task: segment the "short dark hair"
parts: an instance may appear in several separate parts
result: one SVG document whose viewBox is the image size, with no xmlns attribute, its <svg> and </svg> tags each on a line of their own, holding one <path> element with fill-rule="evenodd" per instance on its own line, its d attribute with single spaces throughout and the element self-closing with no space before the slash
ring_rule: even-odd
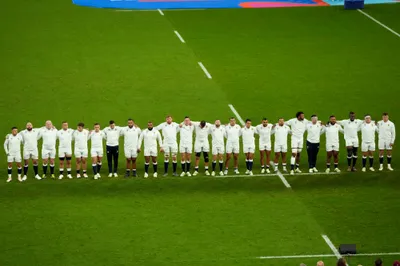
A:
<svg viewBox="0 0 400 266">
<path fill-rule="evenodd" d="M 371 115 L 367 113 L 367 114 L 364 115 L 364 117 L 368 117 L 367 116 L 371 117 Z"/>
<path fill-rule="evenodd" d="M 296 113 L 296 118 L 297 118 L 301 115 L 305 113 L 301 111 L 300 111 Z"/>
<path fill-rule="evenodd" d="M 18 129 L 16 126 L 13 126 L 11 129 L 11 130 Z"/>
<path fill-rule="evenodd" d="M 381 266 L 383 262 L 381 262 L 383 261 L 379 258 L 375 260 L 375 266 Z"/>
<path fill-rule="evenodd" d="M 245 121 L 247 124 L 247 122 L 251 122 L 251 119 L 247 118 Z"/>
<path fill-rule="evenodd" d="M 67 123 L 69 122 L 66 121 L 62 121 L 62 124 Z"/>
<path fill-rule="evenodd" d="M 343 258 L 339 258 L 337 262 L 337 266 L 346 266 L 347 264 L 345 259 Z"/>
<path fill-rule="evenodd" d="M 131 118 L 128 118 L 128 121 L 135 121 Z"/>
<path fill-rule="evenodd" d="M 166 118 L 173 117 L 171 115 L 167 115 Z"/>
<path fill-rule="evenodd" d="M 388 116 L 388 112 L 383 112 L 382 115 L 384 116 Z"/>
<path fill-rule="evenodd" d="M 84 127 L 84 123 L 83 122 L 79 122 L 81 123 L 78 123 L 78 127 Z"/>
<path fill-rule="evenodd" d="M 318 116 L 316 114 L 315 115 L 314 113 L 312 116 L 311 114 L 311 119 Z"/>
<path fill-rule="evenodd" d="M 153 123 L 150 119 L 147 123 Z"/>
<path fill-rule="evenodd" d="M 115 121 L 114 120 L 110 120 L 109 123 L 110 125 L 115 123 Z"/>
<path fill-rule="evenodd" d="M 235 117 L 230 117 L 229 120 L 235 119 Z"/>
<path fill-rule="evenodd" d="M 200 123 L 200 125 L 204 127 L 206 125 L 206 121 L 204 120 L 203 119 Z"/>
<path fill-rule="evenodd" d="M 94 123 L 94 126 L 99 125 L 101 124 L 98 123 Z"/>
<path fill-rule="evenodd" d="M 190 118 L 189 116 L 185 116 L 185 119 Z"/>
<path fill-rule="evenodd" d="M 355 114 L 355 112 L 351 111 L 350 110 L 349 115 L 351 115 Z"/>
<path fill-rule="evenodd" d="M 328 118 L 332 118 L 336 116 L 335 115 L 332 115 Z"/>
<path fill-rule="evenodd" d="M 268 119 L 264 117 L 263 119 L 262 117 L 263 122 L 264 120 L 268 120 Z"/>
</svg>

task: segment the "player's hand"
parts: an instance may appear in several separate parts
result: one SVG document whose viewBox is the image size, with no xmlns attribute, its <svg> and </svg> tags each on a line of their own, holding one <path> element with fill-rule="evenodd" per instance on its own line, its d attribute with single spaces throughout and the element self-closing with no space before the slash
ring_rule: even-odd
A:
<svg viewBox="0 0 400 266">
<path fill-rule="evenodd" d="M 137 149 L 137 153 L 140 153 L 142 151 L 139 149 Z"/>
<path fill-rule="evenodd" d="M 392 147 L 394 146 L 394 143 L 390 143 L 389 146 Z"/>
<path fill-rule="evenodd" d="M 181 124 L 183 123 L 179 124 L 179 126 L 181 129 L 183 125 Z"/>
<path fill-rule="evenodd" d="M 162 148 L 160 148 L 160 153 L 164 153 L 164 149 Z"/>
</svg>

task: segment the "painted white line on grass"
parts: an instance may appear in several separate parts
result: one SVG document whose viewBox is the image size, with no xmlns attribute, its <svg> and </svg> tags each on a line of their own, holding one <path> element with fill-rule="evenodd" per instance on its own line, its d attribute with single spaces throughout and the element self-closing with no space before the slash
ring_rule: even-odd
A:
<svg viewBox="0 0 400 266">
<path fill-rule="evenodd" d="M 118 12 L 131 12 L 134 10 L 124 9 L 118 9 L 114 11 Z M 142 11 L 146 11 L 148 10 L 144 10 Z"/>
<path fill-rule="evenodd" d="M 332 242 L 331 241 L 327 235 L 321 235 L 323 239 L 324 239 L 326 243 L 330 248 L 334 254 L 338 259 L 342 257 L 341 256 L 339 252 Z"/>
<path fill-rule="evenodd" d="M 338 257 L 334 254 L 313 254 L 309 255 L 298 255 L 278 256 L 264 256 L 256 257 L 259 259 L 287 259 L 306 258 L 313 258 L 332 257 Z M 346 257 L 360 257 L 379 256 L 389 256 L 400 255 L 400 252 L 390 252 L 386 253 L 369 253 L 351 254 L 344 256 Z"/>
<path fill-rule="evenodd" d="M 174 31 L 174 32 L 179 39 L 182 43 L 185 43 L 184 39 L 182 37 L 178 32 L 179 31 Z"/>
<path fill-rule="evenodd" d="M 204 10 L 208 10 L 206 9 L 197 9 L 195 8 L 191 9 L 193 8 L 189 8 L 187 9 L 170 9 L 167 11 L 189 11 Z"/>
<path fill-rule="evenodd" d="M 207 77 L 207 78 L 212 79 L 212 77 L 205 67 L 202 63 L 203 62 L 198 62 L 199 65 L 204 72 Z"/>
<path fill-rule="evenodd" d="M 285 186 L 287 188 L 291 188 L 290 184 L 288 182 L 280 171 L 278 169 L 277 174 L 278 176 L 281 180 Z M 275 167 L 275 165 L 273 161 L 270 161 L 270 165 L 273 167 Z"/>
<path fill-rule="evenodd" d="M 233 106 L 232 104 L 227 105 L 229 106 L 229 107 L 232 111 L 241 124 L 244 125 L 245 123 L 245 122 L 241 117 L 234 107 Z"/>
<path fill-rule="evenodd" d="M 159 13 L 163 16 L 164 16 L 164 14 L 161 9 L 157 9 Z"/>
<path fill-rule="evenodd" d="M 400 34 L 387 26 L 376 19 L 370 15 L 360 9 L 358 9 L 358 11 L 367 17 L 381 26 L 394 34 L 398 37 L 400 37 Z"/>
</svg>

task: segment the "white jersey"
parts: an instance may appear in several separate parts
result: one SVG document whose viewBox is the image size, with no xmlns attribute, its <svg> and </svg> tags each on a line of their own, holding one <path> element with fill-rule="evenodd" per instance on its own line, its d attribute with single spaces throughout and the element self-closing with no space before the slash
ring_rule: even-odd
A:
<svg viewBox="0 0 400 266">
<path fill-rule="evenodd" d="M 379 140 L 382 140 L 387 141 L 391 144 L 394 144 L 395 138 L 396 137 L 395 126 L 393 122 L 389 121 L 385 122 L 382 120 L 380 121 L 379 121 L 377 125 L 379 130 L 379 134 L 378 136 Z"/>
<path fill-rule="evenodd" d="M 361 124 L 361 130 L 362 142 L 365 143 L 374 143 L 375 141 L 375 132 L 378 132 L 378 128 L 373 122 L 367 123 L 363 122 L 365 123 Z"/>
<path fill-rule="evenodd" d="M 81 131 L 75 130 L 73 134 L 73 139 L 75 143 L 75 150 L 87 150 L 87 142 L 89 137 L 89 133 L 88 130 L 84 129 Z"/>
<path fill-rule="evenodd" d="M 317 124 L 309 123 L 306 125 L 307 137 L 307 141 L 311 143 L 320 143 L 320 136 L 322 133 L 323 127 L 319 122 L 315 123 Z"/>
<path fill-rule="evenodd" d="M 342 127 L 337 123 L 333 125 L 329 124 L 324 127 L 323 132 L 325 132 L 326 136 L 326 143 L 329 144 L 334 144 L 339 143 L 339 132 L 343 133 L 344 131 Z"/>
<path fill-rule="evenodd" d="M 141 132 L 138 142 L 138 147 L 136 148 L 140 149 L 143 141 L 144 143 L 144 148 L 147 149 L 156 149 L 157 147 L 157 141 L 160 147 L 161 145 L 162 147 L 162 141 L 160 132 L 154 128 L 152 130 L 146 129 Z"/>
<path fill-rule="evenodd" d="M 120 132 L 122 128 L 117 126 L 113 127 L 115 128 L 108 127 L 104 128 L 103 131 L 105 135 L 106 139 L 106 145 L 114 147 L 119 145 L 119 142 Z"/>
<path fill-rule="evenodd" d="M 194 125 L 188 125 L 182 124 L 182 128 L 181 126 L 179 130 L 180 134 L 180 145 L 183 146 L 192 146 L 193 142 L 193 139 Z"/>
<path fill-rule="evenodd" d="M 346 120 L 337 121 L 338 124 L 344 127 L 344 135 L 345 139 L 349 139 L 356 138 L 358 139 L 358 132 L 360 129 L 360 127 L 363 122 L 362 120 L 356 119 L 352 121 L 350 119 L 346 119 Z"/>
<path fill-rule="evenodd" d="M 57 132 L 57 137 L 59 141 L 59 150 L 62 149 L 70 150 L 71 149 L 72 137 L 74 130 L 69 128 L 65 130 L 63 129 L 62 129 Z"/>
<path fill-rule="evenodd" d="M 141 132 L 141 129 L 137 127 L 133 126 L 131 129 L 129 126 L 125 126 L 127 127 L 123 127 L 120 132 L 121 136 L 124 136 L 124 147 L 127 149 L 135 149 L 136 151 L 138 144 L 138 140 L 140 136 Z"/>
<path fill-rule="evenodd" d="M 229 125 L 225 126 L 225 136 L 227 139 L 227 143 L 239 143 L 239 138 L 241 135 L 241 128 L 240 126 L 236 124 L 233 126 Z"/>
<path fill-rule="evenodd" d="M 273 127 L 273 132 L 275 135 L 275 145 L 287 145 L 287 135 L 290 134 L 291 134 L 291 129 L 286 125 L 281 126 L 277 124 L 276 125 L 274 129 Z"/>
<path fill-rule="evenodd" d="M 12 155 L 19 154 L 20 156 L 21 150 L 21 145 L 23 141 L 22 135 L 18 134 L 14 136 L 13 134 L 8 134 L 5 139 L 4 146 L 5 153 L 8 155 L 10 154 Z"/>
<path fill-rule="evenodd" d="M 30 131 L 29 131 L 26 129 L 19 134 L 22 136 L 23 140 L 24 150 L 26 151 L 30 151 L 37 150 L 37 141 L 39 138 L 39 129 L 33 129 Z"/>
<path fill-rule="evenodd" d="M 208 141 L 208 136 L 211 132 L 212 125 L 208 123 L 202 128 L 200 126 L 200 122 L 192 122 L 193 125 L 194 123 L 195 129 L 195 133 L 196 137 L 195 138 L 195 142 L 204 142 Z"/>
<path fill-rule="evenodd" d="M 293 118 L 286 122 L 285 123 L 285 124 L 291 127 L 292 137 L 295 137 L 299 139 L 302 139 L 305 131 L 306 130 L 306 126 L 309 122 L 307 119 L 299 120 L 297 118 Z"/>
<path fill-rule="evenodd" d="M 224 138 L 226 134 L 225 129 L 222 125 L 218 127 L 214 126 L 213 125 L 210 129 L 210 133 L 212 137 L 212 146 L 215 147 L 224 147 Z"/>
<path fill-rule="evenodd" d="M 262 124 L 256 126 L 256 134 L 260 135 L 259 136 L 259 147 L 270 144 L 271 142 L 272 129 L 272 124 L 268 124 L 267 126 L 263 126 Z"/>
<path fill-rule="evenodd" d="M 256 127 L 250 126 L 248 129 L 246 126 L 242 128 L 241 131 L 243 146 L 246 147 L 254 147 L 255 145 L 255 137 L 254 137 L 256 129 L 254 128 Z"/>
<path fill-rule="evenodd" d="M 177 141 L 177 132 L 179 132 L 179 124 L 175 123 L 176 122 L 171 122 L 171 124 L 169 124 L 166 122 L 164 122 L 157 126 L 155 129 L 162 132 L 164 140 L 165 141 L 163 141 L 165 145 L 172 145 L 176 143 Z"/>
<path fill-rule="evenodd" d="M 58 132 L 57 129 L 54 128 L 48 129 L 45 127 L 44 127 L 40 129 L 39 134 L 39 140 L 41 137 L 43 141 L 42 144 L 42 149 L 45 150 L 53 150 L 56 148 L 57 132 Z"/>
<path fill-rule="evenodd" d="M 91 149 L 103 149 L 103 139 L 107 138 L 106 137 L 104 132 L 100 130 L 99 132 L 91 131 L 89 134 L 89 139 L 91 139 Z"/>
</svg>

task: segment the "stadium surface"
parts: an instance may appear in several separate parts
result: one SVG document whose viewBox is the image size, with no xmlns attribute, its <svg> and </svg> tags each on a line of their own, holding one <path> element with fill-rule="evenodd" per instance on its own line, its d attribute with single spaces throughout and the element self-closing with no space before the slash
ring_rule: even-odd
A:
<svg viewBox="0 0 400 266">
<path fill-rule="evenodd" d="M 347 118 L 349 111 L 355 111 L 359 119 L 368 112 L 377 121 L 383 111 L 388 112 L 392 121 L 399 126 L 400 37 L 392 32 L 400 33 L 400 4 L 367 5 L 364 12 L 392 30 L 387 29 L 359 11 L 346 11 L 341 7 L 257 9 L 227 9 L 138 12 L 125 12 L 76 6 L 69 0 L 42 0 L 38 1 L 5 1 L 0 10 L 0 75 L 2 96 L 0 100 L 0 130 L 5 136 L 13 125 L 23 129 L 27 121 L 40 128 L 48 118 L 59 128 L 65 119 L 73 129 L 82 120 L 90 129 L 96 121 L 105 127 L 110 119 L 123 126 L 131 116 L 142 129 L 149 119 L 161 124 L 169 113 L 179 122 L 187 114 L 194 120 L 204 119 L 210 122 L 220 118 L 227 123 L 230 116 L 249 118 L 257 125 L 265 115 L 273 124 L 279 117 L 292 118 L 297 111 L 304 111 L 308 119 L 314 112 L 325 122 L 332 113 L 339 118 Z M 313 265 L 320 259 L 333 266 L 338 256 L 335 250 L 341 243 L 355 243 L 360 255 L 348 259 L 348 265 L 372 265 L 376 257 L 382 257 L 386 266 L 399 259 L 400 211 L 399 187 L 400 154 L 396 140 L 392 164 L 395 171 L 347 173 L 344 141 L 341 135 L 340 174 L 306 174 L 306 152 L 302 152 L 301 175 L 284 176 L 291 188 L 286 186 L 278 174 L 259 176 L 259 161 L 256 153 L 254 177 L 230 176 L 223 178 L 198 177 L 135 178 L 124 179 L 124 158 L 120 157 L 119 178 L 107 178 L 104 165 L 101 179 L 34 180 L 30 167 L 28 181 L 21 183 L 15 180 L 6 184 L 6 156 L 1 152 L 0 185 L 0 265 L 36 266 L 57 265 L 161 265 L 165 266 L 188 265 L 203 266 L 298 265 L 302 263 Z M 325 167 L 325 137 L 323 135 L 317 165 L 321 172 Z M 138 161 L 138 173 L 143 177 L 143 158 L 140 154 Z M 240 156 L 240 171 L 244 174 L 244 157 Z M 210 76 L 201 69 L 200 61 Z"/>
</svg>

